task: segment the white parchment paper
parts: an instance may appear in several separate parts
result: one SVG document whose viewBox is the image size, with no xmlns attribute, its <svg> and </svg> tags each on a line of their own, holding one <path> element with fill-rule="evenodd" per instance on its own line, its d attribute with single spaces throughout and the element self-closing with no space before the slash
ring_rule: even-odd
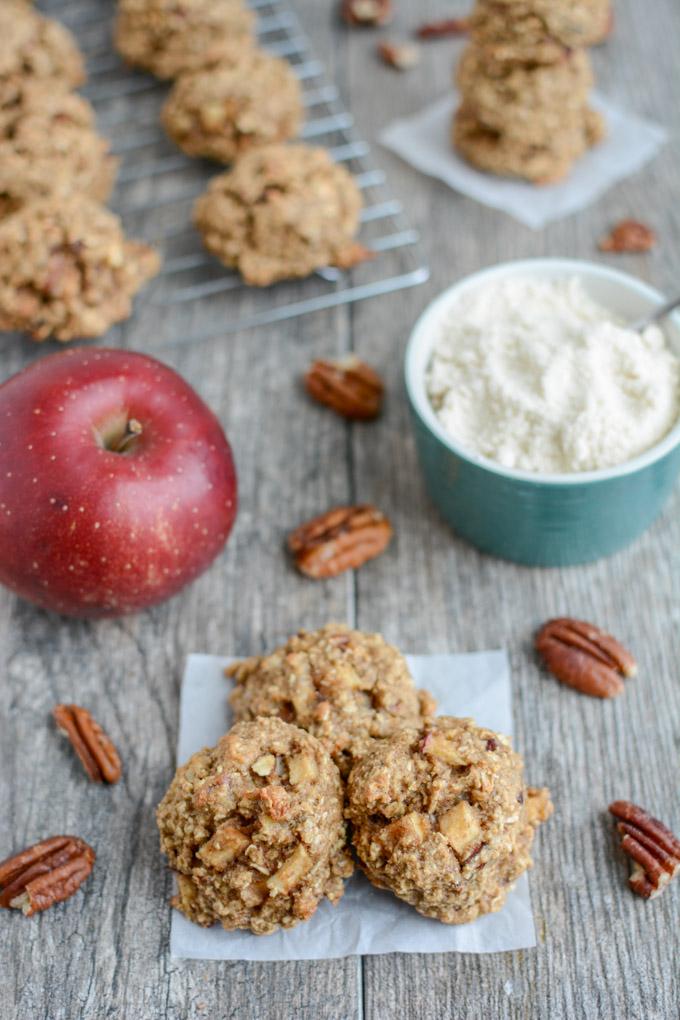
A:
<svg viewBox="0 0 680 1020">
<path fill-rule="evenodd" d="M 655 155 L 667 138 L 667 131 L 662 127 L 622 110 L 597 92 L 592 96 L 591 105 L 604 114 L 607 124 L 607 137 L 589 151 L 575 164 L 569 177 L 561 183 L 544 186 L 497 177 L 477 170 L 456 154 L 451 145 L 451 120 L 459 99 L 454 91 L 450 94 L 411 117 L 398 120 L 387 127 L 380 136 L 381 143 L 425 174 L 441 179 L 452 188 L 487 205 L 504 211 L 534 230 L 588 206 L 615 183 L 635 173 Z"/>
<path fill-rule="evenodd" d="M 387 892 L 375 890 L 359 872 L 348 882 L 345 894 L 336 908 L 324 901 L 311 920 L 292 929 L 261 937 L 244 932 L 228 932 L 217 926 L 204 930 L 173 910 L 171 933 L 171 955 L 179 958 L 271 961 L 334 958 L 357 954 L 400 952 L 438 953 L 450 951 L 480 953 L 532 947 L 536 944 L 527 877 L 522 876 L 500 913 L 487 915 L 465 926 L 448 926 L 424 917 Z M 439 713 L 473 717 L 478 723 L 510 736 L 512 732 L 511 694 L 509 666 L 505 651 L 455 655 L 407 656 L 416 684 L 429 688 L 438 700 Z M 230 724 L 227 700 L 230 684 L 222 672 L 231 659 L 194 654 L 188 658 L 182 688 L 178 750 L 178 765 L 204 746 L 215 744 Z"/>
</svg>

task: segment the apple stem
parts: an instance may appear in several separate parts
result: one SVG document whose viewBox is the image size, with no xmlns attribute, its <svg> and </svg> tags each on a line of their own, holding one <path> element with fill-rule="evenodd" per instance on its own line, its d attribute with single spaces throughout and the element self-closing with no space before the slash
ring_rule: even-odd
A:
<svg viewBox="0 0 680 1020">
<path fill-rule="evenodd" d="M 112 452 L 123 453 L 135 439 L 139 437 L 143 431 L 143 425 L 136 419 L 130 419 L 126 424 L 125 431 L 119 440 L 110 448 Z"/>
</svg>

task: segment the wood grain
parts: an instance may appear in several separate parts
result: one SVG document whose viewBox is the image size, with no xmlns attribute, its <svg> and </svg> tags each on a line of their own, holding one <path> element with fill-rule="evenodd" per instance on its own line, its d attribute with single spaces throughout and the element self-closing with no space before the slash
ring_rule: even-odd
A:
<svg viewBox="0 0 680 1020">
<path fill-rule="evenodd" d="M 627 866 L 616 848 L 605 805 L 616 797 L 636 798 L 679 830 L 680 687 L 677 678 L 680 613 L 680 492 L 648 534 L 631 549 L 605 562 L 570 570 L 528 570 L 485 558 L 452 537 L 425 498 L 407 419 L 400 368 L 409 326 L 430 298 L 456 277 L 504 258 L 549 254 L 589 257 L 630 270 L 669 292 L 678 286 L 680 95 L 676 45 L 680 28 L 678 0 L 616 1 L 616 35 L 594 56 L 602 89 L 632 110 L 659 119 L 675 132 L 655 163 L 610 191 L 593 207 L 537 234 L 423 177 L 385 152 L 378 152 L 395 191 L 423 232 L 433 272 L 426 287 L 206 344 L 162 349 L 154 334 L 158 308 L 122 328 L 116 342 L 160 355 L 195 385 L 218 413 L 234 442 L 241 483 L 241 512 L 229 548 L 211 571 L 175 600 L 143 616 L 97 625 L 59 620 L 0 592 L 0 651 L 6 695 L 0 719 L 1 856 L 49 834 L 73 831 L 91 842 L 99 855 L 94 875 L 72 903 L 29 921 L 13 913 L 0 916 L 8 1015 L 25 1020 L 91 1018 L 305 1018 L 321 1020 L 453 1017 L 667 1020 L 678 1013 L 677 933 L 680 927 L 680 886 L 650 904 L 635 899 L 626 888 Z M 316 626 L 331 619 L 354 621 L 417 653 L 508 646 L 513 665 L 516 738 L 532 781 L 550 784 L 558 811 L 538 839 L 531 885 L 539 942 L 535 950 L 483 957 L 402 955 L 299 964 L 200 963 L 171 960 L 168 954 L 170 880 L 159 854 L 153 811 L 173 771 L 180 675 L 187 652 L 247 654 L 271 647 L 301 625 Z M 375 33 L 340 28 L 328 2 L 294 0 L 308 32 L 369 139 L 391 118 L 416 110 L 447 89 L 457 43 L 430 43 L 420 69 L 400 77 L 374 59 Z M 531 633 L 547 616 L 563 612 L 593 620 L 622 637 L 639 655 L 640 673 L 619 700 L 604 704 L 581 697 L 543 676 L 530 652 Z M 332 504 L 360 499 L 377 503 L 395 522 L 396 539 L 388 553 L 355 575 L 316 585 L 294 574 L 281 549 L 288 528 Z M 311 359 L 351 349 L 379 368 L 389 384 L 386 413 L 377 424 L 348 426 L 304 397 L 298 379 Z M 121 750 L 125 777 L 115 789 L 93 788 L 55 732 L 48 715 L 57 701 L 74 701 L 91 708 Z M 595 241 L 617 218 L 634 215 L 657 227 L 662 244 L 648 256 L 602 257 Z M 391 36 L 405 35 L 422 19 L 464 12 L 465 6 L 427 0 L 416 7 L 401 2 Z M 13 338 L 2 342 L 2 379 L 44 351 Z"/>
</svg>

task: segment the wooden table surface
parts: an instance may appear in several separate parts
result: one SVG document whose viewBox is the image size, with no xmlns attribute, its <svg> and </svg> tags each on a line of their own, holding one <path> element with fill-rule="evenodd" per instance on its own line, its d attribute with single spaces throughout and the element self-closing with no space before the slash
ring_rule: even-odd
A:
<svg viewBox="0 0 680 1020">
<path fill-rule="evenodd" d="M 602 90 L 626 107 L 667 124 L 674 136 L 654 163 L 610 191 L 595 206 L 537 233 L 422 176 L 378 148 L 376 155 L 425 240 L 433 278 L 421 288 L 201 345 L 162 349 L 151 328 L 144 337 L 131 324 L 121 342 L 163 356 L 193 384 L 220 415 L 234 444 L 240 475 L 241 512 L 228 549 L 211 570 L 180 597 L 146 615 L 95 624 L 60 620 L 0 592 L 0 644 L 5 694 L 0 722 L 2 816 L 0 856 L 52 833 L 76 832 L 97 847 L 95 874 L 74 901 L 32 920 L 7 912 L 0 919 L 5 990 L 0 1014 L 22 1020 L 94 1018 L 310 1018 L 466 1018 L 670 1020 L 679 1014 L 680 882 L 654 903 L 640 901 L 627 890 L 627 865 L 616 848 L 606 804 L 618 796 L 640 801 L 679 830 L 678 771 L 680 751 L 680 490 L 652 529 L 628 551 L 588 567 L 534 571 L 485 558 L 452 536 L 427 501 L 419 474 L 401 381 L 404 346 L 414 317 L 437 292 L 461 275 L 501 260 L 521 256 L 559 255 L 594 258 L 630 271 L 671 293 L 680 285 L 678 170 L 680 8 L 676 0 L 616 0 L 616 32 L 593 56 Z M 173 773 L 181 672 L 188 652 L 248 654 L 271 648 L 301 626 L 316 627 L 329 620 L 346 620 L 415 652 L 464 651 L 506 646 L 512 659 L 517 746 L 525 757 L 530 781 L 550 784 L 557 813 L 538 837 L 531 886 L 539 946 L 529 951 L 480 956 L 410 954 L 286 964 L 185 962 L 168 957 L 171 879 L 159 854 L 154 809 Z M 415 111 L 448 88 L 453 49 L 449 41 L 430 45 L 418 70 L 402 76 L 375 63 L 373 32 L 345 31 L 332 16 L 330 0 L 294 0 L 317 51 L 326 61 L 366 138 L 396 116 Z M 639 656 L 640 672 L 620 699 L 602 703 L 571 692 L 541 674 L 530 651 L 531 634 L 545 617 L 564 613 L 590 619 L 620 635 Z M 288 528 L 335 503 L 373 500 L 393 518 L 396 536 L 389 553 L 360 571 L 320 585 L 295 576 L 281 549 Z M 389 394 L 385 416 L 375 425 L 349 426 L 305 400 L 297 380 L 311 358 L 351 350 L 375 364 L 386 378 Z M 50 709 L 62 700 L 84 703 L 105 721 L 125 756 L 125 779 L 112 790 L 88 784 L 48 723 Z M 658 227 L 662 243 L 649 256 L 600 257 L 595 240 L 613 221 L 632 214 Z M 402 0 L 393 35 L 428 16 L 448 14 L 455 5 L 429 0 L 413 5 Z M 44 352 L 14 338 L 2 347 L 2 378 Z"/>
</svg>

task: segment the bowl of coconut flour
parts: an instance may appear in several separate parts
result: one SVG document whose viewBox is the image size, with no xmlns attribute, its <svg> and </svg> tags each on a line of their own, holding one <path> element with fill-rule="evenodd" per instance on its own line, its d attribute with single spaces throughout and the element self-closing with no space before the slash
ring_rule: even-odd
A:
<svg viewBox="0 0 680 1020">
<path fill-rule="evenodd" d="M 422 314 L 413 332 L 406 355 L 406 380 L 420 460 L 430 495 L 455 531 L 485 552 L 529 565 L 566 565 L 589 561 L 615 552 L 639 536 L 658 515 L 680 472 L 680 318 L 674 317 L 639 334 L 628 325 L 665 300 L 662 295 L 629 275 L 591 263 L 556 258 L 507 263 L 468 277 L 445 292 Z"/>
</svg>

